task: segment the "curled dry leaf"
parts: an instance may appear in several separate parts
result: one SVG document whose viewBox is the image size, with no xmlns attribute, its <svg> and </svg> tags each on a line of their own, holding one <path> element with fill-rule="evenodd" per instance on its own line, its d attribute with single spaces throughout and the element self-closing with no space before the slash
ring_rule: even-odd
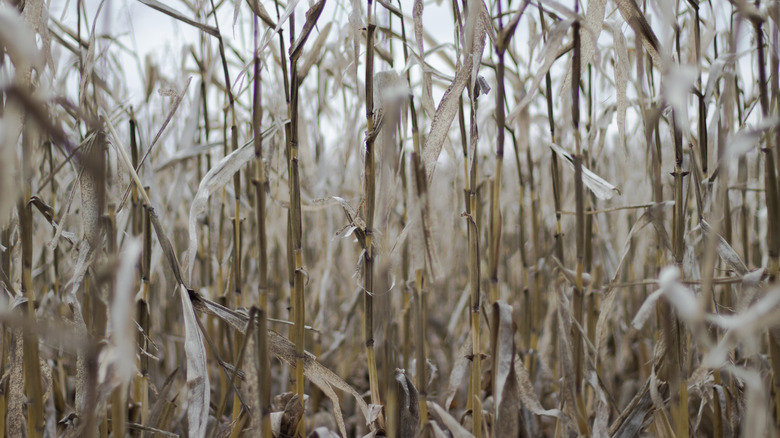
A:
<svg viewBox="0 0 780 438">
<path fill-rule="evenodd" d="M 634 0 L 614 0 L 622 17 L 632 28 L 636 34 L 641 40 L 642 44 L 649 54 L 656 68 L 663 72 L 664 66 L 660 51 L 660 44 L 656 36 L 644 15 Z"/>
<path fill-rule="evenodd" d="M 493 359 L 494 399 L 495 418 L 493 426 L 493 436 L 520 437 L 525 437 L 529 436 L 524 420 L 518 381 L 514 365 L 515 361 L 514 323 L 512 319 L 512 307 L 502 301 L 493 303 L 493 315 L 491 329 L 491 341 L 493 345 L 494 355 Z"/>
<path fill-rule="evenodd" d="M 620 194 L 620 190 L 610 183 L 591 171 L 587 168 L 583 166 L 582 171 L 583 182 L 594 194 L 598 198 L 604 200 L 609 200 L 616 194 Z M 557 144 L 549 143 L 550 146 L 553 151 L 560 156 L 570 169 L 574 170 L 573 157 L 567 151 Z"/>
<path fill-rule="evenodd" d="M 197 320 L 192 303 L 189 298 L 189 294 L 184 285 L 180 285 L 179 289 L 185 325 L 185 340 L 184 345 L 187 363 L 186 374 L 188 393 L 188 401 L 187 415 L 190 437 L 205 437 L 207 430 L 207 422 L 209 414 L 210 390 L 206 352 L 204 343 Z"/>
<path fill-rule="evenodd" d="M 304 376 L 323 391 L 333 404 L 334 415 L 342 435 L 346 437 L 346 428 L 342 414 L 339 398 L 335 393 L 334 388 L 348 393 L 353 396 L 357 405 L 365 419 L 369 419 L 369 409 L 362 397 L 355 389 L 334 373 L 318 362 L 311 353 L 306 352 L 304 360 Z M 192 292 L 190 297 L 194 308 L 201 312 L 216 316 L 238 330 L 244 330 L 248 320 L 248 315 L 227 308 L 204 298 Z M 290 365 L 294 366 L 296 362 L 296 356 L 294 344 L 273 330 L 268 330 L 268 341 L 269 351 L 281 360 Z"/>
<path fill-rule="evenodd" d="M 519 357 L 515 359 L 514 370 L 515 368 L 518 384 L 518 389 L 519 395 L 524 407 L 536 415 L 554 417 L 564 422 L 572 430 L 577 430 L 576 422 L 566 413 L 558 409 L 545 409 L 540 402 L 534 390 L 532 382 L 527 370 Z"/>
<path fill-rule="evenodd" d="M 465 340 L 458 349 L 453 367 L 450 373 L 448 387 L 445 402 L 445 406 L 448 410 L 451 407 L 455 397 L 462 384 L 466 379 L 469 374 L 471 361 L 469 358 L 472 351 L 472 340 L 471 336 L 467 336 Z M 467 297 L 468 295 L 463 294 Z"/>
<path fill-rule="evenodd" d="M 474 436 L 442 407 L 433 401 L 428 401 L 427 404 L 429 410 L 447 429 L 451 434 L 453 438 L 465 438 L 472 437 Z"/>
<path fill-rule="evenodd" d="M 396 387 L 398 416 L 396 423 L 399 428 L 399 436 L 416 436 L 419 427 L 420 419 L 419 407 L 418 402 L 419 398 L 418 393 L 410 378 L 406 374 L 403 370 L 395 369 L 394 379 Z"/>
<path fill-rule="evenodd" d="M 207 210 L 208 200 L 212 193 L 231 181 L 236 172 L 248 162 L 254 158 L 254 147 L 252 139 L 216 163 L 200 182 L 198 190 L 191 204 L 189 216 L 189 246 L 186 261 L 186 273 L 188 281 L 192 282 L 192 272 L 195 262 L 195 255 L 198 243 L 198 232 L 197 217 Z M 264 141 L 272 137 L 276 132 L 278 127 L 274 125 L 262 133 Z"/>
</svg>

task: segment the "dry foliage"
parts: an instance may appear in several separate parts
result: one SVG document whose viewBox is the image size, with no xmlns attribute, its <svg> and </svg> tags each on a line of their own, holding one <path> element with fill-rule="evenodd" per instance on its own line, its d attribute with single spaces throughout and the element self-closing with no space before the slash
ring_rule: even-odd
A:
<svg viewBox="0 0 780 438">
<path fill-rule="evenodd" d="M 68 3 L 78 19 L 61 23 L 42 0 L 0 2 L 0 436 L 376 437 L 651 436 L 759 437 L 780 435 L 780 61 L 780 5 L 775 1 L 590 0 L 579 2 L 512 0 L 397 1 L 383 0 L 180 2 L 142 0 L 136 5 L 197 33 L 199 40 L 168 60 L 133 52 L 125 37 L 100 26 L 110 4 Z M 450 16 L 452 35 L 425 27 Z M 140 73 L 143 90 L 126 85 Z"/>
</svg>

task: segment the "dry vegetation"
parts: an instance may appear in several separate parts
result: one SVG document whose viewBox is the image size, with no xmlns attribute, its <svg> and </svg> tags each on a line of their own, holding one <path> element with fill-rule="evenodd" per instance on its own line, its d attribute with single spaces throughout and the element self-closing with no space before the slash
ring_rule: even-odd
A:
<svg viewBox="0 0 780 438">
<path fill-rule="evenodd" d="M 70 3 L 73 26 L 50 16 L 43 0 L 1 0 L 0 5 L 0 246 L 1 324 L 0 436 L 231 436 L 556 436 L 760 437 L 780 434 L 780 186 L 779 4 L 773 0 L 590 0 L 584 1 L 472 0 L 426 3 L 422 0 L 218 1 L 166 4 L 153 0 L 135 3 L 197 30 L 200 42 L 176 49 L 180 65 L 140 54 L 99 24 L 108 2 L 90 10 L 82 0 Z M 450 36 L 422 26 L 427 16 L 454 17 Z M 145 90 L 128 89 L 127 80 L 140 74 Z"/>
</svg>

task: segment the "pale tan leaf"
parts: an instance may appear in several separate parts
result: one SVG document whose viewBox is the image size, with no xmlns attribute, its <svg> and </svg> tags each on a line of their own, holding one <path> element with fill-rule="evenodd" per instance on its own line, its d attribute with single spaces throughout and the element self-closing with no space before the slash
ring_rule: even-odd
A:
<svg viewBox="0 0 780 438">
<path fill-rule="evenodd" d="M 658 289 L 647 297 L 636 314 L 631 324 L 637 330 L 642 328 L 649 317 L 654 314 L 656 307 L 656 302 L 660 299 L 663 294 L 663 290 Z"/>
<path fill-rule="evenodd" d="M 97 29 L 96 22 L 105 3 L 105 0 L 101 0 L 92 24 L 92 29 L 90 33 L 89 40 L 87 48 L 87 52 L 84 58 L 83 64 L 83 68 L 79 90 L 79 103 L 81 107 L 85 106 L 87 97 L 86 90 L 89 82 L 93 77 L 94 64 L 95 60 L 96 44 L 95 36 Z"/>
<path fill-rule="evenodd" d="M 100 370 L 103 376 L 97 380 L 101 383 L 106 381 L 106 369 L 110 364 L 112 371 L 112 387 L 128 384 L 136 374 L 135 360 L 136 336 L 137 331 L 133 315 L 128 309 L 134 309 L 136 291 L 133 288 L 136 276 L 136 265 L 140 257 L 142 246 L 141 241 L 137 238 L 132 238 L 125 242 L 124 249 L 120 255 L 121 263 L 116 275 L 116 283 L 112 300 L 110 304 L 109 334 L 111 339 L 111 348 L 105 362 L 101 364 Z"/>
<path fill-rule="evenodd" d="M 538 96 L 536 92 L 554 62 L 557 58 L 568 29 L 574 21 L 571 20 L 561 20 L 552 26 L 548 34 L 547 43 L 536 59 L 543 59 L 542 65 L 538 68 L 534 69 L 534 75 L 527 92 L 522 98 L 514 107 L 507 116 L 508 121 L 515 120 L 528 105 Z"/>
<path fill-rule="evenodd" d="M 445 407 L 450 408 L 457 392 L 469 374 L 471 361 L 469 358 L 472 352 L 472 340 L 471 336 L 467 336 L 465 342 L 462 343 L 457 352 L 452 370 L 450 373 L 445 401 Z"/>
<path fill-rule="evenodd" d="M 304 57 L 303 65 L 300 67 L 299 74 L 301 78 L 306 77 L 311 68 L 323 55 L 323 48 L 332 27 L 333 22 L 329 20 L 320 31 L 315 41 Z"/>
<path fill-rule="evenodd" d="M 585 20 L 581 23 L 580 32 L 580 54 L 581 58 L 580 63 L 582 69 L 586 70 L 588 65 L 592 62 L 597 49 L 596 43 L 603 26 L 604 18 L 606 7 L 606 0 L 590 0 L 587 5 L 587 10 L 585 14 Z M 570 62 L 564 78 L 559 89 L 567 91 L 571 89 L 571 80 L 572 70 Z M 567 95 L 562 93 L 561 95 Z"/>
<path fill-rule="evenodd" d="M 493 436 L 520 437 L 527 437 L 528 433 L 526 429 L 522 411 L 519 387 L 514 365 L 515 359 L 515 345 L 514 341 L 515 329 L 512 317 L 512 307 L 502 301 L 496 301 L 492 307 L 491 341 L 494 353 L 493 361 L 494 395 L 494 412 L 495 418 L 493 426 Z"/>
<path fill-rule="evenodd" d="M 207 422 L 209 414 L 210 390 L 206 352 L 204 343 L 189 294 L 184 285 L 180 285 L 179 290 L 184 320 L 185 339 L 184 346 L 187 364 L 186 373 L 188 392 L 187 406 L 188 429 L 191 437 L 205 437 L 207 430 Z"/>
<path fill-rule="evenodd" d="M 185 261 L 186 267 L 186 277 L 190 283 L 192 279 L 192 272 L 195 262 L 195 254 L 197 249 L 199 228 L 197 224 L 197 217 L 207 210 L 208 200 L 212 193 L 231 181 L 236 172 L 240 169 L 249 161 L 254 158 L 254 152 L 253 139 L 251 139 L 238 149 L 226 156 L 213 166 L 200 182 L 199 187 L 190 207 L 189 220 L 189 247 Z M 278 125 L 273 125 L 262 133 L 264 141 L 271 138 L 278 129 Z"/>
<path fill-rule="evenodd" d="M 266 10 L 262 4 L 261 0 L 247 0 L 247 2 L 254 14 L 258 16 L 265 24 L 271 28 L 275 28 L 276 24 Z"/>
<path fill-rule="evenodd" d="M 562 411 L 558 409 L 545 409 L 540 402 L 535 392 L 527 370 L 519 357 L 515 361 L 514 367 L 517 377 L 519 394 L 524 406 L 535 415 L 554 417 L 559 419 L 566 423 L 571 430 L 577 430 L 576 424 L 572 418 Z"/>
<path fill-rule="evenodd" d="M 587 188 L 591 190 L 596 197 L 603 200 L 611 199 L 616 194 L 620 194 L 620 190 L 613 185 L 585 167 L 583 165 L 582 171 L 583 182 Z M 570 169 L 574 170 L 573 158 L 567 151 L 557 144 L 549 143 L 550 147 L 560 156 Z"/>
<path fill-rule="evenodd" d="M 343 418 L 339 398 L 335 393 L 334 388 L 350 394 L 354 399 L 365 419 L 369 419 L 369 408 L 359 393 L 342 379 L 317 361 L 311 353 L 306 351 L 304 361 L 304 374 L 306 378 L 322 390 L 331 401 L 333 405 L 334 415 L 341 433 L 346 437 L 346 429 Z M 244 330 L 248 320 L 248 315 L 232 310 L 206 299 L 194 293 L 191 297 L 193 306 L 199 311 L 216 316 L 229 324 L 236 329 Z M 294 366 L 296 362 L 296 356 L 294 344 L 273 330 L 268 330 L 268 340 L 269 350 L 278 358 L 288 364 Z"/>
<path fill-rule="evenodd" d="M 627 102 L 627 87 L 628 79 L 627 70 L 631 68 L 624 34 L 616 23 L 610 23 L 609 26 L 615 42 L 614 76 L 615 80 L 617 97 L 617 122 L 621 141 L 625 141 L 625 130 Z"/>
<path fill-rule="evenodd" d="M 465 428 L 441 406 L 432 401 L 428 401 L 427 404 L 429 410 L 435 417 L 439 419 L 444 426 L 448 429 L 454 438 L 464 438 L 473 437 L 473 435 Z"/>
<path fill-rule="evenodd" d="M 638 38 L 640 38 L 645 49 L 649 53 L 655 67 L 662 71 L 664 70 L 664 64 L 660 52 L 660 44 L 656 36 L 644 15 L 637 5 L 634 0 L 614 0 L 623 19 L 631 26 Z"/>
<path fill-rule="evenodd" d="M 717 251 L 720 257 L 726 265 L 741 277 L 749 273 L 749 271 L 743 260 L 721 235 L 715 234 L 710 225 L 706 221 L 702 219 L 700 223 L 703 232 L 707 235 L 714 234 L 713 238 L 717 239 Z"/>
<path fill-rule="evenodd" d="M 467 57 L 465 61 L 457 72 L 453 81 L 447 89 L 444 94 L 435 113 L 422 153 L 422 157 L 428 181 L 432 179 L 435 166 L 444 143 L 447 138 L 450 127 L 458 111 L 458 102 L 463 90 L 467 84 L 472 69 L 473 61 L 471 57 Z"/>
<path fill-rule="evenodd" d="M 291 61 L 295 62 L 299 59 L 303 52 L 303 48 L 320 16 L 322 12 L 326 0 L 320 0 L 310 7 L 306 14 L 306 20 L 304 27 L 289 51 Z"/>
</svg>

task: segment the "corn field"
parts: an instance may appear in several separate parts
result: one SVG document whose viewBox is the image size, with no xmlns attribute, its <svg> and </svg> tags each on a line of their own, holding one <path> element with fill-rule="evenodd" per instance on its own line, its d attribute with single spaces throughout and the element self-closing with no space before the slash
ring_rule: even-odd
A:
<svg viewBox="0 0 780 438">
<path fill-rule="evenodd" d="M 86 1 L 0 0 L 0 437 L 636 437 L 780 437 L 780 4 L 775 0 L 308 0 L 190 0 Z M 139 38 L 156 43 L 154 52 L 138 47 Z"/>
</svg>

